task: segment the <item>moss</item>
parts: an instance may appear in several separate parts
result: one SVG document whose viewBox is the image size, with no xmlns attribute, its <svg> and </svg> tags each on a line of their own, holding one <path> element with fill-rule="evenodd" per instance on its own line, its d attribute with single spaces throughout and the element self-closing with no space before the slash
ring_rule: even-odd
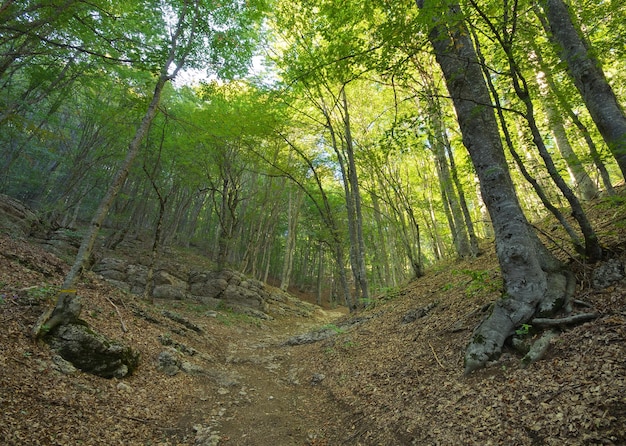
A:
<svg viewBox="0 0 626 446">
<path fill-rule="evenodd" d="M 477 333 L 473 338 L 472 343 L 477 344 L 484 344 L 486 340 L 484 336 L 480 333 Z"/>
</svg>

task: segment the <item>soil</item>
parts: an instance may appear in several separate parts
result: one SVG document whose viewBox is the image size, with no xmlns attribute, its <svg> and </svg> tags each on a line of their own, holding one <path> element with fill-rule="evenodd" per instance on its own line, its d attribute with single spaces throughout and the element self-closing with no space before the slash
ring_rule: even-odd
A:
<svg viewBox="0 0 626 446">
<path fill-rule="evenodd" d="M 270 307 L 271 320 L 264 320 L 187 301 L 145 302 L 88 273 L 78 289 L 84 300 L 83 318 L 92 328 L 141 352 L 140 366 L 130 378 L 106 379 L 79 372 L 62 373 L 63 365 L 45 343 L 33 341 L 28 335 L 38 316 L 54 301 L 57 286 L 68 268 L 67 263 L 28 240 L 2 234 L 0 246 L 0 445 L 191 445 L 234 446 L 428 445 L 626 445 L 626 284 L 623 279 L 601 290 L 591 287 L 592 267 L 569 259 L 579 281 L 574 313 L 598 312 L 600 317 L 580 325 L 560 327 L 559 335 L 552 340 L 546 356 L 527 367 L 521 367 L 520 355 L 511 348 L 484 370 L 463 376 L 463 350 L 475 326 L 487 315 L 490 304 L 498 298 L 501 285 L 494 253 L 489 249 L 478 259 L 450 262 L 429 270 L 426 276 L 376 298 L 369 307 L 355 315 L 340 309 L 324 309 L 296 299 Z M 623 205 L 598 206 L 595 220 L 603 244 L 611 256 L 624 262 L 626 210 Z M 192 366 L 170 377 L 157 369 L 158 354 L 173 347 Z M 288 338 L 323 327 L 336 335 L 307 345 L 287 345 Z M 200 327 L 199 333 L 163 315 L 165 309 Z M 520 328 L 531 341 L 539 336 L 533 326 Z"/>
</svg>

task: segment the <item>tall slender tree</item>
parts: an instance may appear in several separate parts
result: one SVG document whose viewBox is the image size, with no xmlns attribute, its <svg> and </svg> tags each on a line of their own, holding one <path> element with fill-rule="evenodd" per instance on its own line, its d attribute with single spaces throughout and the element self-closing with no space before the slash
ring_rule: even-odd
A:
<svg viewBox="0 0 626 446">
<path fill-rule="evenodd" d="M 563 0 L 540 0 L 540 4 L 543 8 L 549 27 L 549 35 L 551 39 L 557 46 L 562 59 L 567 63 L 568 70 L 592 117 L 600 133 L 606 142 L 620 169 L 623 177 L 626 176 L 626 115 L 604 73 L 598 60 L 581 36 L 581 32 L 575 25 L 568 6 Z"/>
</svg>

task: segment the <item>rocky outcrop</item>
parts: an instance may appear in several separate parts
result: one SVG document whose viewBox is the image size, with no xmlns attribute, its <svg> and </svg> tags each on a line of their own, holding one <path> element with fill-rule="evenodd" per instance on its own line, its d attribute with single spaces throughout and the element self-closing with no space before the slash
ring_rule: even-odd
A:
<svg viewBox="0 0 626 446">
<path fill-rule="evenodd" d="M 4 194 L 0 194 L 0 231 L 13 235 L 28 236 L 39 229 L 43 226 L 37 215 L 21 202 L 15 200 Z"/>
<path fill-rule="evenodd" d="M 61 325 L 52 331 L 47 339 L 52 349 L 56 350 L 62 358 L 83 371 L 107 378 L 121 378 L 130 374 L 136 369 L 139 361 L 139 355 L 130 348 L 106 338 L 102 335 L 91 330 L 88 326 L 76 323 Z"/>
<path fill-rule="evenodd" d="M 155 272 L 154 279 L 153 297 L 158 299 L 179 300 L 188 299 L 204 303 L 210 306 L 227 308 L 248 314 L 253 317 L 270 318 L 267 314 L 269 303 L 283 303 L 289 301 L 289 296 L 279 290 L 273 289 L 260 281 L 248 278 L 241 273 L 231 270 L 213 271 L 207 270 L 191 271 L 185 279 L 177 276 L 174 272 L 161 269 Z M 100 275 L 105 279 L 118 287 L 136 294 L 142 294 L 146 285 L 148 267 L 138 264 L 134 264 L 122 259 L 111 257 L 104 257 L 93 267 L 93 271 Z"/>
</svg>

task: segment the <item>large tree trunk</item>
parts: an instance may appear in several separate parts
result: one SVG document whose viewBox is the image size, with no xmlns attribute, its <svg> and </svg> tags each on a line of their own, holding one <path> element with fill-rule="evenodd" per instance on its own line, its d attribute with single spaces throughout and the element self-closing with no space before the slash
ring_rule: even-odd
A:
<svg viewBox="0 0 626 446">
<path fill-rule="evenodd" d="M 418 0 L 418 4 L 433 22 L 429 37 L 455 106 L 464 144 L 468 150 L 480 182 L 482 195 L 491 217 L 496 239 L 496 251 L 504 281 L 505 295 L 497 302 L 491 315 L 476 330 L 465 354 L 465 373 L 470 372 L 485 365 L 488 361 L 499 356 L 503 343 L 517 326 L 528 321 L 534 314 L 555 311 L 568 299 L 571 292 L 571 276 L 555 258 L 546 250 L 530 227 L 520 207 L 509 172 L 488 90 L 482 75 L 481 68 L 459 6 L 457 2 L 442 2 L 444 10 L 436 9 L 435 2 L 431 1 L 424 5 L 424 1 Z"/>
<path fill-rule="evenodd" d="M 44 336 L 52 329 L 61 324 L 71 323 L 78 319 L 82 306 L 80 299 L 75 290 L 77 282 L 88 262 L 101 227 L 114 200 L 117 196 L 128 175 L 133 162 L 139 152 L 140 145 L 149 128 L 151 123 L 157 112 L 157 107 L 160 101 L 161 92 L 169 77 L 166 72 L 159 78 L 150 104 L 146 113 L 131 142 L 126 156 L 107 192 L 101 201 L 97 210 L 83 239 L 73 265 L 65 279 L 55 307 L 42 315 L 33 329 L 33 336 L 38 337 Z"/>
<path fill-rule="evenodd" d="M 592 118 L 618 164 L 624 177 L 626 174 L 626 117 L 612 89 L 607 80 L 599 63 L 587 46 L 572 21 L 569 9 L 563 0 L 542 0 L 541 2 L 550 26 L 550 38 L 559 47 L 561 58 L 567 62 L 569 72 L 587 107 Z"/>
</svg>

